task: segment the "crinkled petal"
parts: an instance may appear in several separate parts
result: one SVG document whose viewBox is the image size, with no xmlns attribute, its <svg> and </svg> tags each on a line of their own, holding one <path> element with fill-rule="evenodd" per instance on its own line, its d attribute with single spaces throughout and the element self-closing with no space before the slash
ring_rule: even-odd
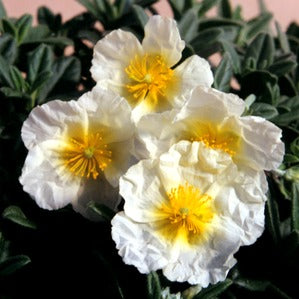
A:
<svg viewBox="0 0 299 299">
<path fill-rule="evenodd" d="M 206 88 L 200 86 L 193 90 L 192 94 L 190 98 L 182 109 L 178 114 L 176 120 L 181 120 L 187 118 L 193 118 L 198 119 L 204 121 L 221 122 L 224 117 L 231 116 L 240 116 L 243 112 L 245 108 L 245 104 L 243 100 L 236 95 L 232 94 L 227 94 L 216 90 L 212 88 Z"/>
<path fill-rule="evenodd" d="M 40 146 L 36 146 L 30 150 L 26 159 L 22 170 L 22 174 L 19 180 L 22 185 L 24 190 L 31 195 L 31 196 L 41 208 L 52 210 L 61 208 L 72 202 L 72 200 L 78 196 L 80 185 L 80 180 L 76 179 L 71 180 L 67 174 L 63 175 L 57 172 L 57 168 L 50 162 L 52 162 L 48 155 L 45 154 L 47 145 L 43 144 Z"/>
<path fill-rule="evenodd" d="M 41 142 L 59 137 L 64 133 L 68 124 L 83 123 L 83 127 L 86 122 L 86 114 L 83 108 L 75 101 L 64 102 L 59 100 L 56 100 L 49 102 L 45 105 L 35 107 L 31 112 L 28 117 L 24 122 L 22 127 L 21 134 L 23 141 L 28 150 Z"/>
<path fill-rule="evenodd" d="M 209 87 L 213 84 L 214 79 L 213 78 L 213 74 L 209 65 L 208 61 L 196 55 L 193 55 L 185 60 L 178 66 L 174 70 L 175 74 L 180 80 L 182 95 L 187 94 L 188 90 L 190 93 L 194 88 L 198 86 Z"/>
<path fill-rule="evenodd" d="M 136 37 L 131 33 L 119 29 L 113 31 L 102 39 L 98 41 L 94 48 L 94 54 L 92 62 L 91 73 L 94 80 L 102 87 L 108 88 L 119 92 L 122 89 L 124 82 L 128 79 L 124 69 L 129 65 L 130 61 L 137 55 L 143 54 L 141 45 Z"/>
<path fill-rule="evenodd" d="M 243 132 L 243 137 L 244 141 L 241 159 L 245 160 L 247 164 L 256 169 L 263 169 L 268 170 L 277 169 L 282 162 L 284 154 L 284 144 L 281 140 L 282 132 L 279 128 L 270 122 L 260 117 L 251 116 L 248 116 L 240 118 L 239 122 Z"/>
<path fill-rule="evenodd" d="M 170 67 L 176 64 L 181 58 L 182 52 L 185 46 L 185 42 L 181 39 L 178 28 L 176 23 L 174 19 L 158 16 L 158 15 L 150 18 L 144 29 L 145 35 L 142 44 L 145 53 L 150 53 L 159 54 L 165 59 Z"/>
<path fill-rule="evenodd" d="M 126 264 L 135 266 L 142 273 L 150 273 L 151 271 L 155 271 L 164 267 L 167 262 L 166 248 L 163 242 L 149 231 L 146 225 L 135 223 L 128 218 L 123 212 L 119 212 L 112 220 L 112 238 L 116 244 L 119 254 L 123 259 Z"/>
</svg>

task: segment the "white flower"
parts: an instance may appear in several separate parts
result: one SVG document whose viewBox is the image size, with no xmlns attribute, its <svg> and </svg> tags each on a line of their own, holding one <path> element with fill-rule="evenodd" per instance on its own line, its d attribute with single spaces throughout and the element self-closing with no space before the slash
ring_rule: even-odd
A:
<svg viewBox="0 0 299 299">
<path fill-rule="evenodd" d="M 193 92 L 183 108 L 179 110 L 168 111 L 161 114 L 153 114 L 144 116 L 139 122 L 137 127 L 139 136 L 138 153 L 139 157 L 144 158 L 153 158 L 168 150 L 170 146 L 180 140 L 201 141 L 208 147 L 225 152 L 230 155 L 235 163 L 240 167 L 249 167 L 256 170 L 270 170 L 275 169 L 281 164 L 284 153 L 284 145 L 281 139 L 281 130 L 273 124 L 261 117 L 249 116 L 241 116 L 245 108 L 245 102 L 235 95 L 221 92 L 211 88 L 204 88 L 198 87 Z"/>
<path fill-rule="evenodd" d="M 153 16 L 149 20 L 144 29 L 145 36 L 141 44 L 133 34 L 119 29 L 113 31 L 97 43 L 94 49 L 91 72 L 94 79 L 100 86 L 113 90 L 127 99 L 132 107 L 134 119 L 138 120 L 140 116 L 152 111 L 157 112 L 163 111 L 183 105 L 185 96 L 195 87 L 199 85 L 210 87 L 213 82 L 213 76 L 207 61 L 195 55 L 191 56 L 178 66 L 173 68 L 180 60 L 182 56 L 182 52 L 185 46 L 185 42 L 181 40 L 179 32 L 175 21 L 170 18 L 164 18 L 160 16 Z"/>
<path fill-rule="evenodd" d="M 120 180 L 120 193 L 125 200 L 124 211 L 117 214 L 112 221 L 112 237 L 125 263 L 136 266 L 141 273 L 147 273 L 161 268 L 165 276 L 172 281 L 187 281 L 191 284 L 199 284 L 204 288 L 209 284 L 224 280 L 229 270 L 236 262 L 233 256 L 240 246 L 252 244 L 261 234 L 264 228 L 264 205 L 266 198 L 267 184 L 263 172 L 255 172 L 255 177 L 249 176 L 239 171 L 229 155 L 224 152 L 214 150 L 205 146 L 202 142 L 181 141 L 170 148 L 169 152 L 165 153 L 155 160 L 144 160 L 133 166 L 127 172 Z"/>
<path fill-rule="evenodd" d="M 91 92 L 86 93 L 77 101 L 64 102 L 59 100 L 52 101 L 33 109 L 28 118 L 24 123 L 22 129 L 22 139 L 29 152 L 24 165 L 20 181 L 25 191 L 29 193 L 41 208 L 52 210 L 63 207 L 71 203 L 77 211 L 88 217 L 92 217 L 87 210 L 87 203 L 92 200 L 102 203 L 114 209 L 118 203 L 118 185 L 119 177 L 128 169 L 134 128 L 130 120 L 131 116 L 131 109 L 126 100 L 111 92 L 96 88 Z"/>
</svg>

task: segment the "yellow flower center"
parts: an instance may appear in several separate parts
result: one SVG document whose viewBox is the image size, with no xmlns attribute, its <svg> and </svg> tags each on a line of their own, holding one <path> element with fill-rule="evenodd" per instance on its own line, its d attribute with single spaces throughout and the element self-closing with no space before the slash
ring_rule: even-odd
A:
<svg viewBox="0 0 299 299">
<path fill-rule="evenodd" d="M 83 177 L 96 179 L 101 171 L 105 169 L 111 161 L 112 152 L 107 149 L 107 144 L 104 144 L 103 137 L 98 133 L 93 134 L 88 134 L 82 138 L 74 137 L 68 138 L 66 145 L 60 153 L 64 166 L 71 172 L 75 175 Z"/>
<path fill-rule="evenodd" d="M 168 198 L 167 202 L 162 204 L 156 211 L 156 214 L 160 220 L 157 223 L 157 230 L 166 238 L 172 241 L 179 240 L 191 245 L 197 243 L 201 240 L 206 237 L 206 232 L 210 230 L 208 228 L 215 214 L 215 211 L 212 198 L 206 194 L 201 194 L 199 189 L 186 183 L 185 185 L 180 185 L 176 188 L 172 188 L 168 194 Z"/>
<path fill-rule="evenodd" d="M 206 146 L 216 150 L 220 150 L 225 152 L 232 157 L 236 154 L 239 149 L 240 145 L 240 137 L 231 129 L 227 127 L 225 128 L 220 127 L 215 124 L 209 123 L 193 123 L 189 128 L 189 132 L 187 138 L 191 141 L 196 141 L 203 142 Z"/>
<path fill-rule="evenodd" d="M 150 99 L 148 104 L 154 106 L 158 104 L 158 100 L 165 96 L 167 88 L 171 85 L 174 77 L 173 70 L 166 65 L 165 61 L 162 56 L 158 55 L 152 55 L 146 54 L 143 56 L 136 56 L 130 63 L 128 67 L 126 67 L 125 71 L 129 77 L 130 81 L 126 86 L 127 91 L 132 95 L 133 99 L 133 105 L 145 99 Z"/>
</svg>

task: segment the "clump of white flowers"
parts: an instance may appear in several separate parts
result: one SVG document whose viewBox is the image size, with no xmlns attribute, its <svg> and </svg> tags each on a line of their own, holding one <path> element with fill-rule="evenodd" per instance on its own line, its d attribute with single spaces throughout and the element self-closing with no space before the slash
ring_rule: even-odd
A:
<svg viewBox="0 0 299 299">
<path fill-rule="evenodd" d="M 75 209 L 87 217 L 92 218 L 87 206 L 90 201 L 97 201 L 117 211 L 120 195 L 124 200 L 124 211 L 119 211 L 112 220 L 112 236 L 120 255 L 126 264 L 134 265 L 142 274 L 161 269 L 169 280 L 197 284 L 199 289 L 223 280 L 236 261 L 234 257 L 240 246 L 253 244 L 264 230 L 264 210 L 268 186 L 263 170 L 275 170 L 282 161 L 284 150 L 280 129 L 262 117 L 242 116 L 246 105 L 239 97 L 212 89 L 213 76 L 207 61 L 194 55 L 179 64 L 185 44 L 180 37 L 176 21 L 154 15 L 145 26 L 145 36 L 141 44 L 132 33 L 121 30 L 114 30 L 95 45 L 91 72 L 97 84 L 93 90 L 85 94 L 77 101 L 64 102 L 56 100 L 35 108 L 24 123 L 22 130 L 22 138 L 29 152 L 20 179 L 24 189 L 34 198 L 39 206 L 46 209 L 57 209 L 71 203 Z M 133 163 L 132 154 L 140 161 Z"/>
</svg>

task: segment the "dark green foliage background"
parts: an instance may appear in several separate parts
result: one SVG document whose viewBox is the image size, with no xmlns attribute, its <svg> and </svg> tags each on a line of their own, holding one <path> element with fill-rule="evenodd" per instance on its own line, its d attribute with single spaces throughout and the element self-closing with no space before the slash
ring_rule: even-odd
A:
<svg viewBox="0 0 299 299">
<path fill-rule="evenodd" d="M 161 298 L 161 290 L 168 286 L 172 293 L 183 292 L 183 298 L 281 298 L 299 298 L 298 282 L 299 262 L 299 71 L 299 25 L 292 23 L 285 34 L 277 23 L 274 31 L 270 24 L 273 16 L 260 0 L 260 14 L 252 20 L 243 21 L 241 7 L 232 9 L 229 0 L 205 0 L 198 2 L 190 0 L 168 0 L 187 46 L 183 53 L 183 59 L 193 54 L 208 58 L 217 52 L 222 58 L 220 64 L 213 68 L 215 78 L 214 87 L 223 91 L 235 93 L 245 99 L 247 107 L 246 114 L 263 116 L 278 125 L 283 131 L 283 139 L 286 145 L 286 155 L 280 170 L 266 173 L 270 185 L 266 207 L 266 228 L 264 233 L 254 245 L 241 248 L 236 255 L 238 262 L 224 282 L 209 287 L 194 295 L 188 284 L 172 283 L 166 280 L 160 272 L 142 275 L 133 267 L 125 265 L 118 255 L 110 235 L 111 210 L 94 204 L 90 207 L 107 218 L 105 223 L 91 223 L 69 207 L 56 211 L 41 210 L 23 190 L 18 181 L 26 154 L 26 150 L 20 138 L 20 128 L 33 107 L 56 98 L 66 100 L 76 98 L 93 87 L 94 83 L 89 72 L 94 44 L 112 29 L 122 28 L 132 32 L 142 40 L 144 24 L 148 21 L 148 12 L 155 14 L 154 0 L 117 0 L 112 4 L 107 0 L 78 0 L 87 11 L 65 22 L 44 6 L 38 10 L 38 26 L 32 26 L 32 16 L 25 15 L 18 19 L 9 18 L 0 0 L 0 234 L 0 298 L 68 298 L 75 295 L 84 298 Z M 206 13 L 214 6 L 218 7 L 218 17 L 207 17 Z M 73 46 L 73 53 L 67 56 L 65 49 Z M 99 30 L 98 21 L 103 29 Z"/>
</svg>

